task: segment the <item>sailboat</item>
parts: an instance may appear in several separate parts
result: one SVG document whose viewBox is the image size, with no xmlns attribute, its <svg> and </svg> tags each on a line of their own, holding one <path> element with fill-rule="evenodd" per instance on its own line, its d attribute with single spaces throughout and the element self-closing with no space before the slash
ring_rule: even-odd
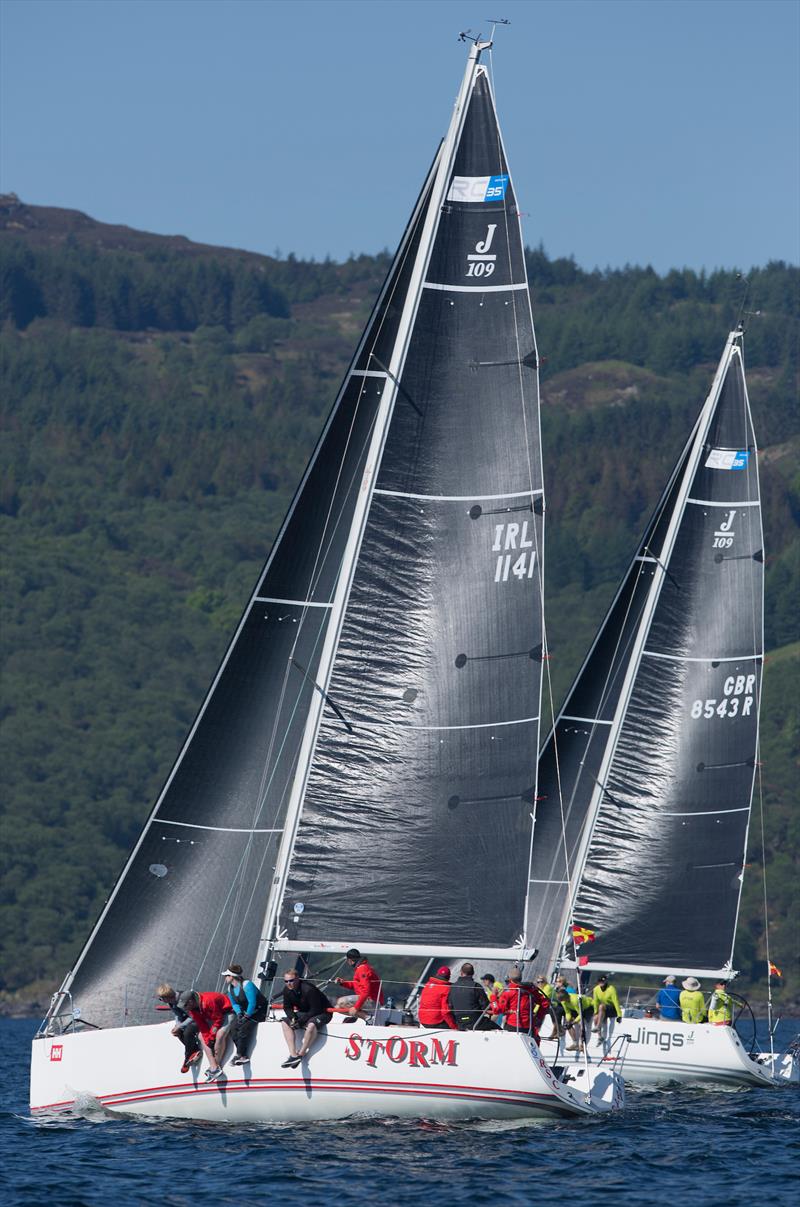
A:
<svg viewBox="0 0 800 1207">
<path fill-rule="evenodd" d="M 540 938 L 536 969 L 601 972 L 732 981 L 734 946 L 757 761 L 763 648 L 763 538 L 756 448 L 744 370 L 742 326 L 729 334 L 713 383 L 695 426 L 541 754 L 528 929 Z M 625 1080 L 649 1085 L 670 1082 L 767 1085 L 799 1075 L 792 1053 L 759 1052 L 730 1026 L 673 1022 L 634 1009 L 608 1025 L 598 1058 L 626 1036 Z M 574 943 L 573 926 L 587 943 Z"/>
<path fill-rule="evenodd" d="M 547 1065 L 531 1035 L 389 1027 L 384 1016 L 349 1028 L 333 1021 L 299 1069 L 281 1069 L 287 1053 L 277 1017 L 260 1024 L 250 1061 L 205 1084 L 196 1069 L 176 1074 L 178 1045 L 154 1013 L 154 986 L 165 977 L 180 988 L 214 989 L 232 957 L 271 982 L 277 962 L 346 952 L 354 944 L 365 954 L 526 959 L 533 949 L 526 929 L 542 674 L 543 489 L 539 425 L 538 366 L 518 210 L 483 56 L 492 41 L 474 39 L 450 123 L 329 417 L 255 590 L 168 780 L 77 962 L 59 990 L 32 1049 L 31 1107 L 66 1109 L 88 1098 L 115 1112 L 228 1121 L 339 1118 L 358 1112 L 440 1118 L 569 1118 L 620 1107 L 623 1082 L 611 1067 L 588 1068 L 569 1078 Z"/>
</svg>

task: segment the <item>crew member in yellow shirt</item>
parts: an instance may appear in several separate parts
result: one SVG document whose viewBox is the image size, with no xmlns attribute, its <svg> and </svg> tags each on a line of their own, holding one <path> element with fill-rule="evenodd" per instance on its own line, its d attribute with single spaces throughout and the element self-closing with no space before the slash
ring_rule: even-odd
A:
<svg viewBox="0 0 800 1207">
<path fill-rule="evenodd" d="M 699 980 L 690 976 L 683 981 L 679 1000 L 682 1014 L 683 1023 L 698 1024 L 704 1022 L 706 1017 L 704 997 Z"/>
<path fill-rule="evenodd" d="M 616 1019 L 622 1017 L 622 1012 L 616 988 L 611 982 L 608 974 L 602 973 L 593 991 L 594 1017 L 592 1028 L 593 1032 L 601 1032 L 606 1018 Z"/>
<path fill-rule="evenodd" d="M 709 1003 L 708 1016 L 708 1022 L 718 1026 L 726 1025 L 732 1025 L 734 1000 L 731 994 L 727 990 L 727 982 L 723 979 L 716 982 L 714 992 Z"/>
</svg>

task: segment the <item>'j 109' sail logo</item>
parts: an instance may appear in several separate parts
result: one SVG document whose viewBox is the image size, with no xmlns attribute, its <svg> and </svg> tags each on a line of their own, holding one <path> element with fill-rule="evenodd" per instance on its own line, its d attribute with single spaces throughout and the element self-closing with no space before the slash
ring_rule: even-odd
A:
<svg viewBox="0 0 800 1207">
<path fill-rule="evenodd" d="M 472 277 L 489 277 L 494 273 L 497 256 L 490 251 L 498 224 L 488 224 L 486 237 L 476 243 L 474 253 L 467 255 L 467 266 L 466 275 Z"/>
<path fill-rule="evenodd" d="M 732 526 L 736 511 L 730 510 L 727 517 L 714 532 L 713 548 L 718 549 L 731 547 L 735 536 Z"/>
</svg>

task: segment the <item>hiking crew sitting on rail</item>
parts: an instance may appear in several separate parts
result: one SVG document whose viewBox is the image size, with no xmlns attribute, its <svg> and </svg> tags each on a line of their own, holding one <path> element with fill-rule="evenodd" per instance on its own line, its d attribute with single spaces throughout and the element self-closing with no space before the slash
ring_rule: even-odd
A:
<svg viewBox="0 0 800 1207">
<path fill-rule="evenodd" d="M 682 991 L 679 998 L 682 1015 L 682 1021 L 686 1023 L 697 1024 L 704 1022 L 706 1018 L 705 1004 L 700 981 L 691 976 L 682 981 Z"/>
<path fill-rule="evenodd" d="M 616 987 L 611 983 L 609 974 L 603 973 L 599 978 L 592 995 L 595 1014 L 592 1032 L 602 1032 L 606 1018 L 617 1019 L 622 1017 L 622 1011 L 617 993 Z"/>
<path fill-rule="evenodd" d="M 187 1012 L 178 1005 L 178 993 L 169 983 L 161 983 L 155 993 L 162 1003 L 169 1008 L 175 1019 L 171 1034 L 179 1039 L 184 1047 L 184 1058 L 181 1068 L 182 1073 L 188 1072 L 191 1065 L 201 1060 L 202 1056 L 197 1025 Z"/>
<path fill-rule="evenodd" d="M 460 1030 L 497 1030 L 496 1026 L 488 1016 L 489 1001 L 485 992 L 474 980 L 474 966 L 469 962 L 462 964 L 459 977 L 452 985 L 449 996 L 450 1007 Z"/>
<path fill-rule="evenodd" d="M 734 999 L 727 989 L 727 983 L 723 978 L 715 983 L 715 989 L 709 1002 L 708 1015 L 708 1022 L 717 1026 L 732 1026 L 733 1018 Z"/>
<path fill-rule="evenodd" d="M 546 994 L 535 985 L 522 982 L 522 974 L 518 968 L 513 968 L 507 976 L 507 987 L 500 996 L 498 1004 L 499 1010 L 505 1017 L 504 1029 L 523 1032 L 538 1039 L 542 1022 L 549 1012 L 550 1002 Z"/>
<path fill-rule="evenodd" d="M 231 1010 L 230 1001 L 226 995 L 218 992 L 199 992 L 195 990 L 190 990 L 181 994 L 177 1004 L 190 1015 L 198 1028 L 200 1042 L 209 1064 L 205 1074 L 206 1080 L 213 1080 L 220 1076 L 222 1072 L 220 1065 L 228 1040 L 228 1028 L 226 1021 Z"/>
<path fill-rule="evenodd" d="M 268 1001 L 253 982 L 244 978 L 242 966 L 231 962 L 223 974 L 226 979 L 227 994 L 234 1013 L 230 1028 L 237 1055 L 232 1061 L 232 1065 L 242 1065 L 248 1063 L 250 1045 L 258 1023 L 265 1021 L 268 1011 Z"/>
<path fill-rule="evenodd" d="M 353 980 L 348 980 L 337 977 L 334 982 L 342 987 L 355 990 L 353 994 L 340 997 L 336 1004 L 339 1009 L 349 1008 L 346 1013 L 353 1019 L 360 1018 L 364 1019 L 373 1014 L 384 1001 L 380 976 L 356 948 L 351 948 L 346 954 L 347 961 L 354 969 Z"/>
<path fill-rule="evenodd" d="M 680 991 L 676 984 L 676 977 L 670 974 L 664 978 L 664 987 L 659 990 L 656 1000 L 656 1004 L 661 1018 L 667 1021 L 681 1021 Z"/>
<path fill-rule="evenodd" d="M 420 1025 L 429 1028 L 440 1028 L 444 1025 L 454 1030 L 459 1029 L 452 1011 L 449 998 L 451 990 L 450 981 L 450 970 L 448 966 L 441 966 L 435 976 L 430 977 L 420 993 L 418 1015 Z"/>
<path fill-rule="evenodd" d="M 325 1028 L 332 1018 L 332 1006 L 326 995 L 312 982 L 301 979 L 296 971 L 288 969 L 284 974 L 283 1006 L 286 1016 L 281 1025 L 290 1055 L 282 1064 L 282 1068 L 294 1068 L 306 1057 L 321 1030 Z M 302 1029 L 303 1035 L 300 1051 L 296 1050 L 296 1035 Z"/>
<path fill-rule="evenodd" d="M 557 988 L 555 1006 L 560 1012 L 561 1033 L 566 1035 L 573 1039 L 573 1044 L 565 1044 L 566 1050 L 582 1050 L 586 1039 L 587 1027 L 591 1024 L 591 1020 L 594 1013 L 594 1000 L 592 996 L 570 993 L 564 988 Z"/>
</svg>

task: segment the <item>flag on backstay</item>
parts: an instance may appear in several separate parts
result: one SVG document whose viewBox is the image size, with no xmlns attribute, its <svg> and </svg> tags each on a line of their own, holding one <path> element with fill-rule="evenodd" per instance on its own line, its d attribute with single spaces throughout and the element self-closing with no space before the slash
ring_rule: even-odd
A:
<svg viewBox="0 0 800 1207">
<path fill-rule="evenodd" d="M 576 947 L 586 943 L 594 941 L 596 937 L 596 932 L 583 925 L 573 924 L 572 931 L 573 942 Z"/>
</svg>

